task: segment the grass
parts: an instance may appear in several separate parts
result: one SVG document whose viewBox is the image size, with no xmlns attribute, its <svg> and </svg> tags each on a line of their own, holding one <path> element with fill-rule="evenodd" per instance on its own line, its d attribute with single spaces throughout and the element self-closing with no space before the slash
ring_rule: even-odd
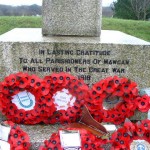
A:
<svg viewBox="0 0 150 150">
<path fill-rule="evenodd" d="M 129 34 L 147 41 L 150 41 L 150 21 L 144 21 L 126 20 L 122 19 L 108 18 L 103 18 L 102 23 L 102 29 L 105 30 L 118 30 L 123 32 Z M 41 28 L 42 26 L 42 21 L 41 17 L 33 17 L 29 16 L 31 17 L 0 17 L 0 34 L 2 34 L 14 28 Z"/>
<path fill-rule="evenodd" d="M 128 20 L 123 19 L 107 18 L 103 18 L 102 29 L 107 30 L 118 30 L 123 32 L 134 36 L 142 39 L 148 41 L 150 41 L 150 21 L 144 21 Z"/>
<path fill-rule="evenodd" d="M 33 16 L 26 17 L 28 16 L 22 17 L 2 17 L 4 16 L 0 17 L 0 34 L 2 34 L 14 28 L 38 28 L 42 26 L 42 22 L 41 17 L 31 17 Z"/>
</svg>

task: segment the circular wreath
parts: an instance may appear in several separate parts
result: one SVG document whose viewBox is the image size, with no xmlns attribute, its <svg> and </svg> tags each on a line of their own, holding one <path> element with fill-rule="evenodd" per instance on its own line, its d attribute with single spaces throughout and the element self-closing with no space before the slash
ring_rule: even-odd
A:
<svg viewBox="0 0 150 150">
<path fill-rule="evenodd" d="M 134 140 L 144 140 L 148 142 L 149 144 L 150 142 L 150 120 L 146 119 L 147 120 L 144 120 L 140 122 L 138 122 L 135 124 L 131 122 L 126 122 L 123 127 L 119 128 L 117 131 L 112 134 L 110 142 L 111 142 L 112 146 L 111 150 L 117 150 L 115 149 L 124 150 L 130 150 L 130 145 L 131 147 L 132 142 L 134 142 Z"/>
<path fill-rule="evenodd" d="M 42 101 L 41 97 L 45 95 L 49 92 L 44 81 L 37 76 L 35 75 L 31 75 L 31 76 L 26 73 L 24 73 L 18 72 L 20 73 L 12 74 L 10 75 L 5 78 L 3 82 L 0 83 L 0 109 L 2 113 L 2 114 L 6 116 L 8 120 L 10 120 L 16 123 L 29 124 L 34 124 L 38 123 L 42 121 L 42 119 L 41 115 L 45 114 L 45 108 Z"/>
<path fill-rule="evenodd" d="M 48 76 L 45 77 L 44 80 L 49 86 L 49 93 L 48 95 L 50 96 L 47 103 L 46 102 L 47 110 L 51 110 L 55 111 L 53 117 L 49 116 L 49 112 L 48 114 L 48 118 L 46 118 L 44 122 L 47 124 L 49 123 L 53 124 L 56 123 L 60 123 L 62 124 L 70 122 L 75 122 L 80 116 L 82 110 L 81 109 L 84 103 L 84 99 L 87 97 L 88 93 L 88 87 L 83 81 L 79 80 L 75 77 L 67 73 L 62 73 L 59 73 L 58 74 L 54 73 L 52 75 Z"/>
<path fill-rule="evenodd" d="M 103 140 L 99 138 L 98 138 L 94 135 L 88 131 L 84 129 L 72 128 L 68 128 L 64 130 L 79 130 L 80 134 L 81 142 L 81 149 L 84 150 L 103 150 L 105 149 L 101 147 L 108 142 L 106 141 L 108 140 Z M 58 133 L 53 133 L 50 138 L 49 140 L 45 140 L 43 146 L 40 146 L 39 150 L 63 150 L 62 146 L 61 148 L 60 136 L 59 132 Z M 62 129 L 58 130 L 60 131 Z"/>
<path fill-rule="evenodd" d="M 102 122 L 100 121 L 106 122 L 110 122 L 115 124 L 119 124 L 123 122 L 124 122 L 125 118 L 127 118 L 133 115 L 136 108 L 135 101 L 135 99 L 137 96 L 138 95 L 137 84 L 126 78 L 120 78 L 116 76 L 112 77 L 109 77 L 98 82 L 99 83 L 94 84 L 91 90 L 91 96 L 87 99 L 86 100 L 86 104 L 92 115 L 97 121 Z M 105 101 L 108 105 L 115 103 L 112 108 L 105 109 L 103 105 Z"/>
<path fill-rule="evenodd" d="M 148 111 L 150 108 L 150 97 L 148 95 L 145 95 L 137 97 L 135 103 L 136 101 L 137 108 L 139 111 L 144 112 L 148 112 Z"/>
<path fill-rule="evenodd" d="M 8 142 L 10 145 L 10 150 L 28 150 L 30 147 L 30 140 L 28 134 L 24 131 L 17 125 L 10 121 L 5 121 L 4 123 L 5 125 L 9 125 L 11 129 L 10 130 L 9 136 L 8 138 Z"/>
</svg>

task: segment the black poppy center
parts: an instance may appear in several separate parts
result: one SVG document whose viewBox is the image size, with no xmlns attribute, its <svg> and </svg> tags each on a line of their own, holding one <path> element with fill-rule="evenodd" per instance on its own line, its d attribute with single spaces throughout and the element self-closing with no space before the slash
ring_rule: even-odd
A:
<svg viewBox="0 0 150 150">
<path fill-rule="evenodd" d="M 31 83 L 34 83 L 36 81 L 33 79 L 32 78 Z"/>
<path fill-rule="evenodd" d="M 100 91 L 101 89 L 101 87 L 97 87 L 97 90 Z"/>
<path fill-rule="evenodd" d="M 145 104 L 145 102 L 141 102 L 141 105 L 144 106 Z"/>
</svg>

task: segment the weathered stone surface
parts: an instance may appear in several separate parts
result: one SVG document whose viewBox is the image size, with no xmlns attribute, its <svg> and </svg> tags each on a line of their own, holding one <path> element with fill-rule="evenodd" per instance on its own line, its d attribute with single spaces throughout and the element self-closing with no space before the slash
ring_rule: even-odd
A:
<svg viewBox="0 0 150 150">
<path fill-rule="evenodd" d="M 43 28 L 42 26 L 43 35 L 67 35 L 86 36 L 100 36 L 101 27 L 102 5 L 102 0 L 53 0 L 43 0 Z"/>
<path fill-rule="evenodd" d="M 147 119 L 148 117 L 148 113 L 143 113 L 137 110 L 136 109 L 134 116 L 131 117 L 130 120 L 135 120 L 135 121 Z"/>
<path fill-rule="evenodd" d="M 0 113 L 0 122 L 7 120 L 5 119 L 7 118 Z"/>
<path fill-rule="evenodd" d="M 12 73 L 23 71 L 27 71 L 31 74 L 38 74 L 41 78 L 54 72 L 59 72 L 61 71 L 68 72 L 76 76 L 82 77 L 85 81 L 85 82 L 91 86 L 96 82 L 106 77 L 115 75 L 128 77 L 129 78 L 137 83 L 139 88 L 150 87 L 150 79 L 149 81 L 150 73 L 150 43 L 123 33 L 118 31 L 108 31 L 102 30 L 101 38 L 91 37 L 64 37 L 62 36 L 42 37 L 41 29 L 15 29 L 1 36 L 0 37 L 0 81 L 4 80 L 4 77 Z M 138 120 L 147 117 L 143 112 L 142 114 L 133 116 L 134 120 Z"/>
</svg>

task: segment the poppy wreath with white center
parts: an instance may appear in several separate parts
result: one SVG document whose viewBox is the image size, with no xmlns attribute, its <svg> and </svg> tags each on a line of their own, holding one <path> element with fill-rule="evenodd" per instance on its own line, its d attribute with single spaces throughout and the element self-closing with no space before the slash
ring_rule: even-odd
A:
<svg viewBox="0 0 150 150">
<path fill-rule="evenodd" d="M 84 129 L 72 128 L 68 128 L 64 130 L 79 130 L 80 134 L 81 142 L 81 149 L 84 150 L 103 150 L 102 146 L 107 143 L 107 140 L 103 140 L 100 138 L 98 138 L 90 132 Z M 59 132 L 57 133 L 53 133 L 50 138 L 49 140 L 45 140 L 43 146 L 40 146 L 39 150 L 63 150 L 62 145 L 61 147 L 60 136 Z"/>
<path fill-rule="evenodd" d="M 148 142 L 150 145 L 150 120 L 146 119 L 147 120 L 143 120 L 140 122 L 135 123 L 135 124 L 131 122 L 126 122 L 123 127 L 119 128 L 117 131 L 112 134 L 111 139 L 110 141 L 112 145 L 111 150 L 130 150 L 131 143 L 135 140 L 144 140 Z"/>
<path fill-rule="evenodd" d="M 3 82 L 0 83 L 0 109 L 2 113 L 2 114 L 6 116 L 8 120 L 12 121 L 16 123 L 29 124 L 36 124 L 42 121 L 43 117 L 42 119 L 41 114 L 43 114 L 45 110 L 45 108 L 41 99 L 42 96 L 47 95 L 48 91 L 49 92 L 47 88 L 46 89 L 46 85 L 42 79 L 35 75 L 28 75 L 27 73 L 23 73 L 19 72 L 20 73 L 12 74 L 10 75 L 5 78 Z M 26 96 L 24 96 L 22 101 L 18 94 L 24 92 L 28 97 L 27 102 L 28 102 L 25 106 L 24 103 L 26 100 Z M 27 108 L 32 106 L 34 108 L 32 108 L 28 110 Z M 14 98 L 16 96 L 17 98 Z M 16 100 L 16 99 L 17 99 L 17 103 Z"/>
<path fill-rule="evenodd" d="M 51 124 L 60 123 L 62 124 L 70 122 L 74 122 L 78 120 L 81 114 L 81 109 L 84 104 L 84 100 L 88 95 L 88 86 L 82 81 L 71 75 L 67 73 L 57 73 L 59 74 L 53 73 L 52 75 L 45 77 L 44 81 L 49 85 L 49 96 L 51 95 L 47 101 L 46 105 L 48 111 L 48 109 L 53 111 L 55 110 L 54 114 L 51 118 L 51 115 L 48 114 L 48 118 L 44 120 L 46 124 Z"/>
<path fill-rule="evenodd" d="M 10 145 L 10 150 L 29 150 L 30 146 L 30 140 L 28 134 L 24 131 L 17 125 L 10 121 L 5 121 L 4 123 L 10 126 L 11 128 L 10 133 L 8 138 L 8 142 Z"/>
<path fill-rule="evenodd" d="M 136 103 L 135 104 L 137 105 L 137 109 L 142 112 L 148 112 L 148 111 L 150 108 L 150 96 L 146 95 L 142 95 L 144 96 L 140 96 L 136 98 Z"/>
<path fill-rule="evenodd" d="M 135 100 L 137 97 L 138 93 L 137 84 L 134 82 L 126 78 L 120 78 L 116 76 L 112 77 L 109 77 L 102 80 L 101 80 L 95 84 L 93 86 L 91 90 L 91 95 L 88 100 L 87 98 L 86 100 L 86 104 L 90 112 L 94 118 L 95 119 L 100 122 L 110 122 L 115 124 L 119 124 L 123 122 L 124 122 L 125 118 L 127 118 L 133 115 L 136 108 L 135 101 Z M 116 105 L 111 108 L 107 109 L 104 108 L 103 104 L 105 100 L 109 100 L 110 104 L 112 102 L 114 102 L 110 100 L 115 98 L 121 101 L 117 101 Z"/>
</svg>

